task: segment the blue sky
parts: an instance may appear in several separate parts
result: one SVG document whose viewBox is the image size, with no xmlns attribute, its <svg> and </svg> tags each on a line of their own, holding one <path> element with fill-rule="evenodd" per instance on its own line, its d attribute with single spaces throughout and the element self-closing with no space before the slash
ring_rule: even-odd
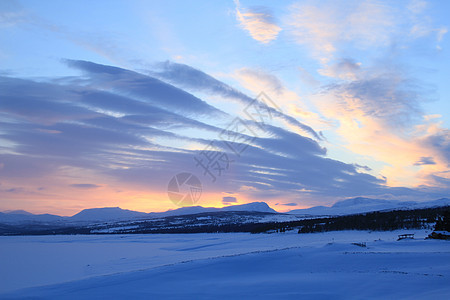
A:
<svg viewBox="0 0 450 300">
<path fill-rule="evenodd" d="M 450 184 L 450 115 L 449 87 L 450 65 L 448 33 L 450 4 L 445 1 L 416 1 L 409 1 L 113 1 L 1 1 L 0 6 L 0 200 L 0 209 L 26 209 L 37 212 L 72 213 L 87 207 L 112 206 L 149 211 L 164 210 L 177 207 L 167 198 L 167 182 L 180 171 L 194 173 L 203 183 L 203 193 L 198 205 L 222 206 L 233 196 L 237 204 L 262 200 L 279 210 L 329 204 L 346 197 L 365 196 L 392 199 L 430 199 L 448 195 Z M 222 142 L 213 148 L 215 154 L 225 154 L 230 159 L 227 167 L 213 183 L 193 159 L 214 141 Z M 258 107 L 271 112 L 269 120 L 254 120 L 244 111 L 262 91 L 271 101 Z M 239 156 L 230 147 L 230 134 L 225 139 L 223 129 L 232 130 L 238 122 L 242 128 L 238 136 L 247 146 Z"/>
</svg>

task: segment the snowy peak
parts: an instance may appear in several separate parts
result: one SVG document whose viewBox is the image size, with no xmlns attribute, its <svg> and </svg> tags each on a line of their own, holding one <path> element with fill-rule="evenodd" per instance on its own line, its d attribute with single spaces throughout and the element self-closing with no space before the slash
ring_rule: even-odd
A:
<svg viewBox="0 0 450 300">
<path fill-rule="evenodd" d="M 355 197 L 357 198 L 348 199 L 336 202 L 335 204 L 330 207 L 323 206 L 319 206 L 303 209 L 291 210 L 289 214 L 297 214 L 315 216 L 327 215 L 332 216 L 340 215 L 361 213 L 386 210 L 405 209 L 413 209 L 426 208 L 450 205 L 450 199 L 444 198 L 432 201 L 420 202 L 376 199 L 361 197 Z"/>
<path fill-rule="evenodd" d="M 427 207 L 440 206 L 450 206 L 450 199 L 448 198 L 442 198 L 437 200 L 426 202 L 425 204 L 429 206 Z M 419 204 L 420 206 L 420 203 Z"/>
<path fill-rule="evenodd" d="M 35 215 L 31 213 L 24 211 L 18 210 L 20 211 L 10 211 L 0 212 L 0 223 L 16 224 L 19 223 L 34 223 L 32 222 L 48 223 L 57 222 L 62 220 L 65 218 L 55 215 L 47 214 L 43 214 Z"/>
<path fill-rule="evenodd" d="M 264 202 L 254 202 L 240 205 L 236 205 L 225 207 L 220 210 L 225 211 L 248 211 L 255 212 L 274 213 L 278 213 L 274 209 L 270 208 L 268 204 Z"/>
<path fill-rule="evenodd" d="M 342 208 L 360 206 L 369 206 L 384 205 L 388 205 L 392 204 L 392 201 L 379 199 L 375 199 L 360 197 L 355 197 L 357 198 L 348 199 L 336 202 L 332 207 L 335 208 Z"/>
<path fill-rule="evenodd" d="M 249 203 L 240 205 L 235 205 L 227 206 L 222 208 L 208 207 L 196 206 L 188 207 L 184 207 L 177 209 L 159 213 L 150 213 L 149 216 L 154 217 L 164 217 L 182 215 L 186 215 L 204 213 L 225 211 L 229 212 L 236 211 L 260 212 L 267 213 L 278 213 L 278 212 L 269 207 L 266 202 L 253 202 Z"/>
<path fill-rule="evenodd" d="M 128 210 L 117 207 L 107 207 L 103 208 L 99 208 L 85 209 L 71 217 L 70 218 L 71 221 L 98 221 L 119 220 L 123 220 L 137 218 L 142 217 L 146 217 L 147 215 L 146 213 Z"/>
<path fill-rule="evenodd" d="M 214 208 L 206 208 L 199 206 L 191 206 L 189 207 L 182 207 L 174 210 L 170 210 L 165 212 L 155 213 L 149 213 L 148 215 L 152 217 L 165 217 L 170 216 L 185 215 L 196 214 L 200 213 L 216 211 L 218 209 Z"/>
</svg>

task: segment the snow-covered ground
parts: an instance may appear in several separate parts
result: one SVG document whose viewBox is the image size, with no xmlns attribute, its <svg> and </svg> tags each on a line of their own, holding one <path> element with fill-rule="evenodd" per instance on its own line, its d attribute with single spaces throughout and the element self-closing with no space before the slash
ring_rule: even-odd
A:
<svg viewBox="0 0 450 300">
<path fill-rule="evenodd" d="M 228 299 L 232 297 L 242 299 L 314 299 L 385 298 L 450 299 L 450 241 L 423 240 L 426 235 L 425 231 L 402 231 L 392 232 L 376 232 L 352 231 L 306 234 L 287 233 L 271 234 L 246 234 L 242 233 L 216 234 L 129 235 L 49 236 L 34 236 L 0 237 L 0 299 L 32 297 L 49 299 L 134 298 L 165 299 L 189 298 L 194 299 Z M 403 233 L 415 233 L 416 239 L 397 241 L 397 235 Z M 351 244 L 364 242 L 367 248 Z"/>
</svg>

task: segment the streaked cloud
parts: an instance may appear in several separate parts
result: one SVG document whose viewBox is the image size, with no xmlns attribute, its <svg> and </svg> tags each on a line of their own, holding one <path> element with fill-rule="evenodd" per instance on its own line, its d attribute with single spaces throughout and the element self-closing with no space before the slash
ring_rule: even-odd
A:
<svg viewBox="0 0 450 300">
<path fill-rule="evenodd" d="M 94 184 L 82 183 L 80 184 L 71 184 L 70 186 L 75 188 L 82 189 L 96 189 L 101 187 L 101 185 Z"/>
<path fill-rule="evenodd" d="M 319 140 L 323 140 L 320 130 L 325 126 L 323 126 L 326 121 L 310 108 L 304 100 L 294 91 L 287 88 L 279 78 L 267 71 L 260 69 L 242 68 L 235 71 L 232 76 L 246 89 L 255 94 L 259 91 L 264 90 L 270 98 L 274 99 L 287 115 L 291 116 L 315 128 L 315 133 L 311 136 Z M 311 133 L 311 131 L 307 128 L 298 126 L 305 133 Z M 292 122 L 288 122 L 292 130 L 296 130 Z"/>
<path fill-rule="evenodd" d="M 228 205 L 233 203 L 237 203 L 237 198 L 232 196 L 225 196 L 223 197 L 222 198 L 222 202 L 224 205 Z"/>
<path fill-rule="evenodd" d="M 293 206 L 298 206 L 298 204 L 296 203 L 277 203 L 274 205 L 288 206 L 292 207 Z"/>
<path fill-rule="evenodd" d="M 100 87 L 104 90 L 124 91 L 125 93 L 133 95 L 150 103 L 159 105 L 169 110 L 188 112 L 194 114 L 210 114 L 225 115 L 221 111 L 211 106 L 204 101 L 182 90 L 175 88 L 169 84 L 152 77 L 128 70 L 115 67 L 97 64 L 91 62 L 85 61 L 66 60 L 66 63 L 70 66 L 84 71 L 91 79 L 91 84 Z"/>
<path fill-rule="evenodd" d="M 432 157 L 422 157 L 415 163 L 413 164 L 417 166 L 424 165 L 432 165 L 436 164 L 436 163 Z"/>
<path fill-rule="evenodd" d="M 255 101 L 255 99 L 236 89 L 199 70 L 186 65 L 172 62 L 166 62 L 162 64 L 158 64 L 158 71 L 150 73 L 167 81 L 186 89 L 190 88 L 196 91 L 205 91 L 209 93 L 217 94 L 228 99 L 236 101 L 243 105 L 247 106 Z M 272 86 L 276 86 L 281 88 L 280 83 L 276 77 L 272 76 L 268 76 L 258 71 L 244 69 L 244 77 L 247 77 L 251 80 L 243 80 L 249 83 L 248 87 L 257 95 L 262 91 L 265 91 Z M 322 137 L 312 127 L 299 121 L 294 117 L 259 101 L 257 104 L 263 109 L 267 109 L 276 117 L 284 121 L 291 126 L 295 127 L 302 131 L 306 132 L 316 139 L 321 141 Z M 263 86 L 261 82 L 253 80 L 259 74 L 270 86 Z M 280 97 L 276 97 L 276 99 L 281 101 Z"/>
</svg>

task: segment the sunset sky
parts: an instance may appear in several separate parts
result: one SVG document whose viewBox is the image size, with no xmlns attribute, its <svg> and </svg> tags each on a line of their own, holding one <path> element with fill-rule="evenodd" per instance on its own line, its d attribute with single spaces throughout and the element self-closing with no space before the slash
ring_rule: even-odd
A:
<svg viewBox="0 0 450 300">
<path fill-rule="evenodd" d="M 448 31 L 450 27 L 450 1 L 73 1 L 17 1 L 1 0 L 0 5 L 0 211 L 22 209 L 35 213 L 71 215 L 85 208 L 113 206 L 148 212 L 178 208 L 167 195 L 168 184 L 172 177 L 183 172 L 194 174 L 202 183 L 202 194 L 196 205 L 221 207 L 225 205 L 264 201 L 278 211 L 330 204 L 342 199 L 359 196 L 406 200 L 430 200 L 450 195 L 450 45 Z M 216 158 L 209 168 L 203 168 L 198 161 L 206 162 L 207 154 Z"/>
</svg>

